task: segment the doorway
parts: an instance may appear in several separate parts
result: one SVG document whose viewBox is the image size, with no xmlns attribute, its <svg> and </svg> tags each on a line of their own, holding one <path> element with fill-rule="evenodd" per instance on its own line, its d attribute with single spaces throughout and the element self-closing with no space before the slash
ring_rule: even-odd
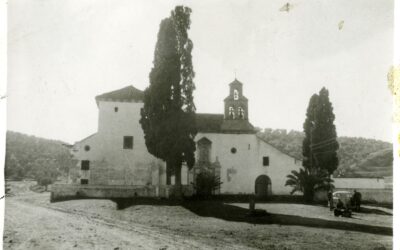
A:
<svg viewBox="0 0 400 250">
<path fill-rule="evenodd" d="M 262 197 L 264 198 L 272 194 L 271 186 L 271 182 L 270 178 L 266 175 L 261 175 L 257 177 L 255 183 L 255 193 L 256 197 Z"/>
</svg>

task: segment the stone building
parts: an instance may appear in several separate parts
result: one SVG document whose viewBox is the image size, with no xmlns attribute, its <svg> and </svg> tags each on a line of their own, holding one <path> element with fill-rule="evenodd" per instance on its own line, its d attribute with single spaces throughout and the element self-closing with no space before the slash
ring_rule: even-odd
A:
<svg viewBox="0 0 400 250">
<path fill-rule="evenodd" d="M 197 160 L 194 169 L 194 173 L 198 172 L 205 166 L 214 170 L 215 174 L 220 176 L 222 183 L 220 193 L 227 194 L 244 194 L 255 193 L 259 195 L 276 194 L 287 194 L 291 191 L 290 187 L 285 186 L 286 176 L 293 170 L 297 170 L 302 166 L 300 161 L 280 151 L 257 136 L 253 126 L 248 119 L 249 115 L 249 109 L 248 100 L 243 94 L 243 84 L 235 79 L 229 86 L 229 94 L 224 100 L 224 114 L 197 114 L 197 125 L 198 133 L 195 139 L 197 143 Z"/>
<path fill-rule="evenodd" d="M 162 171 L 164 163 L 148 153 L 144 139 L 144 134 L 139 123 L 140 115 L 140 111 L 143 106 L 143 92 L 131 86 L 121 89 L 100 95 L 95 98 L 99 110 L 98 121 L 98 132 L 74 144 L 72 151 L 75 158 L 78 159 L 78 168 L 80 168 L 80 184 L 84 185 L 88 184 L 93 185 L 158 185 L 163 184 L 159 175 L 162 175 Z"/>
<path fill-rule="evenodd" d="M 248 194 L 255 193 L 259 195 L 282 194 L 289 194 L 291 188 L 285 185 L 287 175 L 293 170 L 298 170 L 301 165 L 300 161 L 280 151 L 257 136 L 254 128 L 249 119 L 249 109 L 248 100 L 243 94 L 243 84 L 235 79 L 229 86 L 229 95 L 224 100 L 224 114 L 197 114 L 196 121 L 198 132 L 195 139 L 197 145 L 196 156 L 196 163 L 193 169 L 189 171 L 186 167 L 182 167 L 182 184 L 187 185 L 194 182 L 196 174 L 206 169 L 213 172 L 220 177 L 222 184 L 218 193 L 225 194 Z M 143 92 L 131 86 L 122 89 L 100 95 L 95 98 L 99 109 L 99 115 L 98 132 L 76 143 L 73 148 L 74 157 L 79 160 L 78 166 L 81 170 L 80 185 L 126 186 L 139 185 L 165 186 L 167 177 L 164 163 L 148 153 L 144 139 L 144 135 L 139 122 L 140 116 L 140 111 L 143 106 Z"/>
</svg>

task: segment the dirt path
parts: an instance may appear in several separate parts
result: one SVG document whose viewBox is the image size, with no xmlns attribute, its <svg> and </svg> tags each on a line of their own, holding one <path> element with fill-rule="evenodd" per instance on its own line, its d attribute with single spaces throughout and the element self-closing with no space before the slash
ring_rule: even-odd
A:
<svg viewBox="0 0 400 250">
<path fill-rule="evenodd" d="M 33 193 L 26 187 L 31 184 L 18 182 L 13 184 L 14 196 L 6 198 L 4 233 L 4 249 L 146 249 L 287 249 L 317 250 L 322 249 L 392 249 L 392 236 L 386 235 L 308 226 L 290 225 L 283 223 L 261 224 L 238 221 L 226 220 L 216 215 L 211 205 L 206 203 L 202 205 L 201 212 L 182 206 L 150 205 L 135 205 L 122 210 L 117 210 L 115 203 L 109 200 L 75 200 L 53 203 L 49 203 L 49 193 Z M 310 217 L 323 216 L 326 209 L 304 206 L 289 208 L 287 204 L 268 204 L 269 213 L 276 209 L 280 213 L 283 209 L 288 213 L 301 211 L 302 215 Z M 381 216 L 372 216 L 372 223 L 378 223 L 381 218 L 383 223 L 388 219 Z M 232 216 L 233 211 L 223 208 L 220 213 Z M 243 204 L 235 204 L 239 206 L 248 206 Z M 236 209 L 240 207 L 230 206 Z"/>
<path fill-rule="evenodd" d="M 161 234 L 155 230 L 146 229 L 140 226 L 130 225 L 116 225 L 100 219 L 53 209 L 24 202 L 23 197 L 12 197 L 6 199 L 6 208 L 4 242 L 4 249 L 169 249 L 211 249 L 210 246 L 187 240 L 178 236 Z"/>
</svg>

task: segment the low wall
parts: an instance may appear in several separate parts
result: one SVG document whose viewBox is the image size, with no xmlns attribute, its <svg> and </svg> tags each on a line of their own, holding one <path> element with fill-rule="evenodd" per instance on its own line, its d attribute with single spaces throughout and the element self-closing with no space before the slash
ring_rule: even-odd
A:
<svg viewBox="0 0 400 250">
<path fill-rule="evenodd" d="M 357 189 L 357 191 L 361 193 L 362 197 L 362 201 L 374 203 L 383 203 L 392 204 L 393 202 L 393 194 L 392 190 L 388 189 Z M 355 190 L 351 189 L 335 189 L 335 191 L 344 190 L 352 192 Z"/>
<path fill-rule="evenodd" d="M 340 189 L 385 189 L 385 182 L 383 178 L 332 178 L 335 188 Z"/>
<path fill-rule="evenodd" d="M 391 189 L 369 189 L 366 188 L 362 189 L 357 189 L 357 191 L 361 193 L 363 202 L 372 203 L 393 204 L 393 193 Z M 327 202 L 327 192 L 325 191 L 320 191 L 322 192 L 317 192 L 314 197 L 315 202 Z M 350 188 L 336 188 L 332 191 L 348 191 L 352 193 L 354 192 L 354 189 Z"/>
<path fill-rule="evenodd" d="M 170 186 L 138 185 L 127 186 L 121 185 L 90 185 L 68 184 L 54 184 L 50 186 L 51 195 L 50 200 L 51 202 L 71 199 L 94 198 L 104 199 L 119 198 L 151 197 L 168 198 L 173 192 L 174 186 Z M 192 195 L 193 191 L 192 186 L 182 186 L 184 196 L 188 196 Z"/>
</svg>

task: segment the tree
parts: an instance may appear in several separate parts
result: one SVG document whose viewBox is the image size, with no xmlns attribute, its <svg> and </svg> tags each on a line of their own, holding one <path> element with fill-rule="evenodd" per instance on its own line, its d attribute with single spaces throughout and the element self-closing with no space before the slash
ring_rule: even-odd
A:
<svg viewBox="0 0 400 250">
<path fill-rule="evenodd" d="M 19 161 L 15 156 L 16 155 L 12 154 L 9 156 L 7 153 L 6 155 L 4 172 L 6 180 L 7 178 L 11 178 L 17 180 L 21 180 L 25 177 L 25 173 L 24 170 Z"/>
<path fill-rule="evenodd" d="M 308 202 L 312 201 L 315 191 L 322 189 L 328 189 L 332 188 L 332 181 L 329 176 L 337 169 L 338 163 L 337 151 L 339 147 L 337 140 L 336 129 L 334 122 L 335 117 L 333 113 L 333 108 L 329 98 L 329 93 L 327 89 L 322 88 L 318 95 L 314 94 L 310 99 L 306 114 L 306 118 L 303 126 L 305 136 L 303 140 L 303 146 L 302 150 L 303 156 L 303 168 L 298 171 L 292 171 L 292 174 L 287 176 L 288 180 L 285 184 L 293 187 L 292 193 L 299 191 L 303 192 L 304 199 Z"/>
<path fill-rule="evenodd" d="M 53 183 L 57 178 L 60 174 L 60 173 L 57 168 L 54 160 L 50 159 L 42 158 L 36 159 L 33 165 L 33 171 L 34 179 L 37 181 L 38 185 L 45 186 L 45 190 L 47 191 L 47 189 L 48 185 Z"/>
<path fill-rule="evenodd" d="M 145 135 L 145 140 L 148 151 L 155 156 L 165 161 L 167 165 L 167 173 L 174 173 L 177 195 L 181 196 L 181 171 L 182 163 L 185 162 L 189 168 L 193 167 L 195 159 L 194 154 L 196 148 L 194 138 L 197 132 L 195 121 L 195 106 L 193 100 L 193 91 L 195 87 L 193 80 L 194 76 L 191 53 L 193 46 L 192 42 L 189 38 L 187 32 L 190 27 L 190 17 L 191 9 L 183 6 L 177 6 L 171 13 L 170 17 L 163 20 L 161 23 L 154 55 L 153 67 L 150 73 L 150 86 L 144 91 L 144 106 L 141 112 L 141 118 L 140 122 Z"/>
<path fill-rule="evenodd" d="M 194 187 L 197 196 L 201 198 L 205 198 L 211 196 L 213 192 L 214 191 L 219 189 L 222 183 L 220 180 L 220 178 L 210 171 L 203 171 L 196 175 L 196 181 Z"/>
<path fill-rule="evenodd" d="M 316 162 L 317 168 L 326 171 L 330 175 L 337 169 L 339 161 L 337 154 L 339 148 L 339 144 L 337 140 L 336 126 L 334 124 L 335 116 L 333 112 L 333 108 L 331 103 L 329 99 L 329 93 L 326 88 L 322 88 L 319 93 L 318 104 L 316 111 L 315 120 L 315 127 L 313 137 L 313 141 L 311 145 L 312 152 Z"/>
<path fill-rule="evenodd" d="M 295 194 L 293 193 L 299 192 L 303 193 L 304 200 L 307 202 L 312 202 L 314 197 L 314 192 L 322 190 L 329 190 L 335 187 L 332 185 L 333 180 L 327 175 L 322 172 L 317 173 L 313 175 L 307 168 L 303 168 L 298 171 L 292 170 L 291 174 L 287 175 L 287 180 L 284 186 L 290 186 L 293 188 L 290 194 Z"/>
</svg>

